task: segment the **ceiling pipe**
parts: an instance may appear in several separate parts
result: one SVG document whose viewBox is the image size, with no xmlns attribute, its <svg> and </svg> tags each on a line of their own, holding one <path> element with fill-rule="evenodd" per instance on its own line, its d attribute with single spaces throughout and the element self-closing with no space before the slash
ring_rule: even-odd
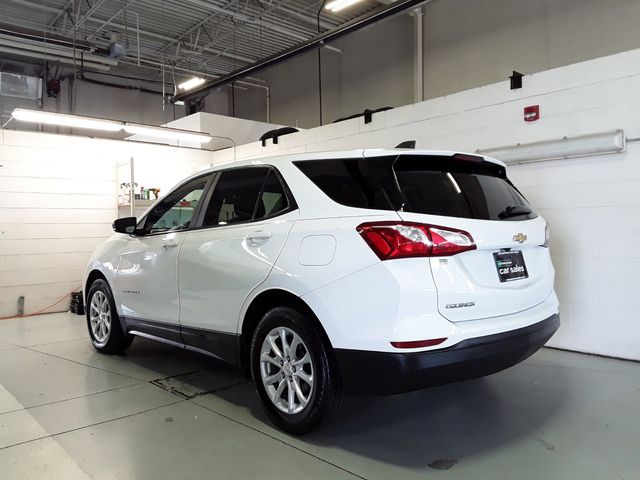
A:
<svg viewBox="0 0 640 480">
<path fill-rule="evenodd" d="M 2 47 L 11 47 L 16 49 L 32 51 L 39 53 L 43 53 L 72 59 L 74 55 L 72 48 L 52 45 L 47 45 L 46 42 L 21 39 L 16 40 L 12 39 L 5 35 L 0 34 L 0 39 Z M 81 54 L 85 62 L 90 62 L 103 64 L 111 66 L 116 66 L 119 62 L 115 59 L 84 52 L 79 52 L 76 56 L 76 60 Z"/>
<path fill-rule="evenodd" d="M 73 58 L 63 57 L 46 53 L 9 47 L 0 44 L 0 52 L 21 57 L 32 58 L 40 60 L 45 60 L 53 62 L 58 62 L 70 65 L 73 65 Z M 110 66 L 105 64 L 83 61 L 83 67 L 98 71 L 107 72 L 110 70 Z"/>
<path fill-rule="evenodd" d="M 348 22 L 340 26 L 316 36 L 307 41 L 241 68 L 216 80 L 210 81 L 195 90 L 176 95 L 174 99 L 180 101 L 188 100 L 203 96 L 216 87 L 234 81 L 239 78 L 244 77 L 262 69 L 301 54 L 325 43 L 331 41 L 388 17 L 413 7 L 431 2 L 432 0 L 399 0 L 389 5 L 383 6 Z"/>
</svg>

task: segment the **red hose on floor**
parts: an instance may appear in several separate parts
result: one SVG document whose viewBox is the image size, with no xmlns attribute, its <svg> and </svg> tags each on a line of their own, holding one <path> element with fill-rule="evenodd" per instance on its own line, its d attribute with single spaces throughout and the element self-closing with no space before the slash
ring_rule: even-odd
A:
<svg viewBox="0 0 640 480">
<path fill-rule="evenodd" d="M 81 287 L 77 287 L 68 293 L 56 302 L 43 308 L 40 310 L 33 313 L 20 315 L 1 317 L 0 316 L 0 320 L 4 320 L 30 317 L 38 315 L 44 313 L 49 309 L 57 305 L 63 301 L 73 293 L 81 289 L 83 287 L 79 286 Z"/>
</svg>

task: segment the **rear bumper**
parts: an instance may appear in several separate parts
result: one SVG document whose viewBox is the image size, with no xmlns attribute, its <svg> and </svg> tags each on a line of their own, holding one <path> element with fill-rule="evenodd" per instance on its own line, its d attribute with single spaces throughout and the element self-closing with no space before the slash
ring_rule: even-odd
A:
<svg viewBox="0 0 640 480">
<path fill-rule="evenodd" d="M 335 349 L 344 387 L 347 393 L 363 395 L 387 395 L 411 391 L 433 386 L 490 375 L 512 366 L 524 360 L 541 348 L 560 326 L 559 314 L 555 314 L 545 319 L 527 327 L 491 335 L 468 339 L 445 349 L 411 353 L 390 353 L 359 350 Z"/>
</svg>

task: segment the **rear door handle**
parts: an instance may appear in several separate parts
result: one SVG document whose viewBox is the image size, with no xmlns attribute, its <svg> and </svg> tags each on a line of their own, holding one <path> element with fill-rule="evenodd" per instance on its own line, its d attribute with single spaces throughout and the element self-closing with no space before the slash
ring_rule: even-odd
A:
<svg viewBox="0 0 640 480">
<path fill-rule="evenodd" d="M 267 241 L 272 237 L 272 233 L 265 231 L 259 230 L 250 233 L 246 235 L 248 241 L 255 245 L 263 243 Z"/>
<path fill-rule="evenodd" d="M 168 250 L 168 249 L 177 247 L 178 246 L 178 242 L 174 240 L 165 240 L 163 243 L 163 248 Z"/>
</svg>

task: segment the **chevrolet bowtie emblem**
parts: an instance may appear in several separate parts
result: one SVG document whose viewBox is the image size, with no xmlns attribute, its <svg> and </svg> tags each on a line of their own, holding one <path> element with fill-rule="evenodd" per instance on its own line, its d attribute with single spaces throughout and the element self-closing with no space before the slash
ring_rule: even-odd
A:
<svg viewBox="0 0 640 480">
<path fill-rule="evenodd" d="M 527 240 L 527 235 L 522 233 L 519 233 L 513 236 L 513 240 L 514 242 L 523 243 Z"/>
</svg>

